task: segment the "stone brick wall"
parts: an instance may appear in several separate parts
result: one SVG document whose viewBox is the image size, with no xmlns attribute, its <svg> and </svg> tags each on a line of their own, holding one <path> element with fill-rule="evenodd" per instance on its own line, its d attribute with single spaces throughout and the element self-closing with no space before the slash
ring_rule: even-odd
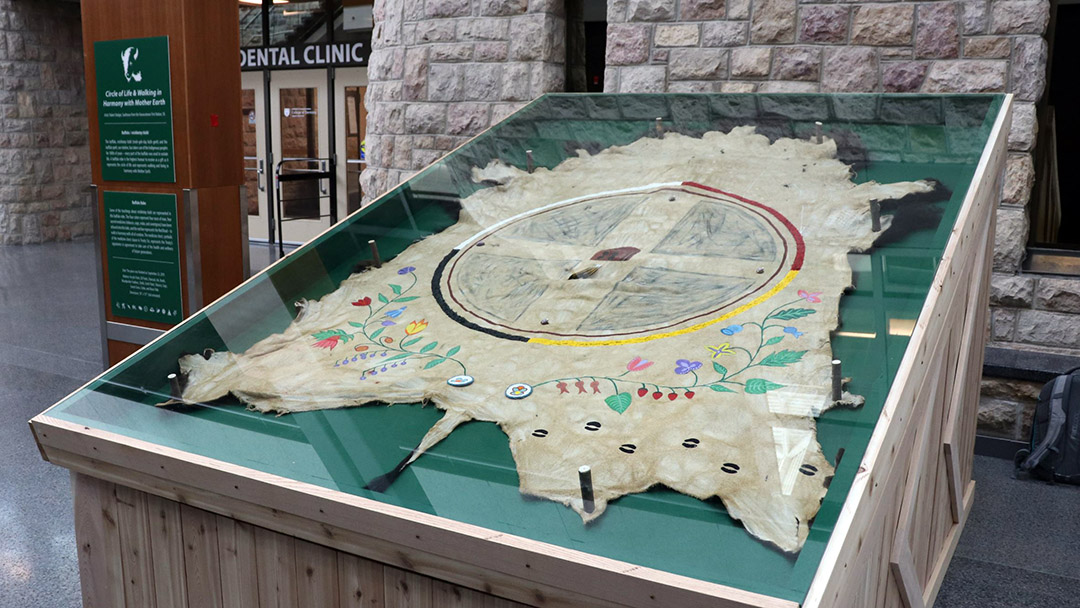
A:
<svg viewBox="0 0 1080 608">
<path fill-rule="evenodd" d="M 1032 156 L 1037 136 L 1036 107 L 1046 87 L 1048 0 L 958 0 L 863 2 L 828 0 L 609 0 L 605 90 L 609 92 L 852 92 L 937 93 L 1011 92 L 1017 96 L 1009 139 L 1010 153 L 998 212 L 989 337 L 993 345 L 1080 355 L 1080 281 L 1027 275 L 1021 269 L 1029 227 L 1027 208 L 1035 176 Z M 372 169 L 364 173 L 365 192 L 381 192 L 538 94 L 561 89 L 565 0 L 376 0 L 376 34 L 370 70 L 368 150 Z M 1037 385 L 986 380 L 981 425 L 1002 436 L 1018 438 L 1026 431 Z"/>
<path fill-rule="evenodd" d="M 366 198 L 383 192 L 544 92 L 563 90 L 565 78 L 565 0 L 376 0 L 374 7 L 375 26 L 368 71 L 369 81 L 365 102 L 369 112 L 366 146 L 369 161 L 360 179 Z"/>
<path fill-rule="evenodd" d="M 80 11 L 78 3 L 55 0 L 24 1 L 0 0 L 0 243 L 7 245 L 69 239 L 92 234 L 92 212 L 86 190 L 91 181 L 86 115 Z"/>
</svg>

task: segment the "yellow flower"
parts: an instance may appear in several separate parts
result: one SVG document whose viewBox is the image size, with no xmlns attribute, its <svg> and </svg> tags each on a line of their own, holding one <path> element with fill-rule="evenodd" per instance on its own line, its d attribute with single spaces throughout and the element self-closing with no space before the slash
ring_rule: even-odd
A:
<svg viewBox="0 0 1080 608">
<path fill-rule="evenodd" d="M 730 343 L 724 343 L 717 346 L 709 346 L 705 347 L 712 353 L 713 360 L 719 356 L 730 354 L 734 354 L 735 351 L 731 348 Z"/>
<path fill-rule="evenodd" d="M 407 335 L 413 335 L 422 331 L 428 326 L 426 319 L 421 319 L 423 320 L 410 322 L 407 326 L 405 330 Z"/>
</svg>

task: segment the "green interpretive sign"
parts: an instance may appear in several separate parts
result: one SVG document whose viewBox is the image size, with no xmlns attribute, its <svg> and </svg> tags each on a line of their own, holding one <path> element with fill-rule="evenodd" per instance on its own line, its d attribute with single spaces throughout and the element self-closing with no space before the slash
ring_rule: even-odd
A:
<svg viewBox="0 0 1080 608">
<path fill-rule="evenodd" d="M 104 192 L 105 221 L 105 239 L 112 314 L 118 316 L 167 323 L 179 323 L 183 318 L 178 226 L 176 195 L 118 192 Z"/>
<path fill-rule="evenodd" d="M 169 41 L 167 36 L 94 42 L 94 47 L 100 142 L 100 159 L 104 181 L 175 182 Z"/>
</svg>

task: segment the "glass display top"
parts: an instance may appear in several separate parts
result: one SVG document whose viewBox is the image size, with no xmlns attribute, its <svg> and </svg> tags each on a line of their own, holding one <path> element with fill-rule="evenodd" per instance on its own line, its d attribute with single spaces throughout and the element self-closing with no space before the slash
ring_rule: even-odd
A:
<svg viewBox="0 0 1080 608">
<path fill-rule="evenodd" d="M 798 602 L 803 601 L 881 411 L 1004 96 L 933 96 L 843 95 L 546 95 L 347 218 L 49 410 L 49 416 L 311 484 L 621 561 Z M 842 394 L 832 392 L 830 361 L 842 361 Z M 172 399 L 172 373 L 181 373 L 184 404 Z M 371 240 L 376 243 L 382 267 L 373 267 Z M 583 495 L 582 465 L 593 496 Z"/>
</svg>

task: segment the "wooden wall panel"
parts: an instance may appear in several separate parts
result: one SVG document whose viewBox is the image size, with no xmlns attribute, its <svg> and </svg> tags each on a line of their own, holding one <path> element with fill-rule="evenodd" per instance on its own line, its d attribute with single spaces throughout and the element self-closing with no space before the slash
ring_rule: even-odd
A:
<svg viewBox="0 0 1080 608">
<path fill-rule="evenodd" d="M 218 543 L 222 590 L 222 603 L 227 608 L 258 608 L 259 602 L 257 579 L 255 533 L 254 526 L 226 517 L 217 516 Z"/>
<path fill-rule="evenodd" d="M 113 608 L 125 605 L 123 573 L 121 561 L 120 534 L 117 525 L 117 506 L 114 485 L 76 474 L 72 476 L 75 507 L 75 526 L 80 578 L 82 582 L 83 608 Z"/>
<path fill-rule="evenodd" d="M 217 520 L 214 514 L 182 504 L 181 513 L 185 562 L 185 578 L 189 606 L 203 608 L 225 608 L 222 603 L 221 570 L 218 549 Z"/>
<path fill-rule="evenodd" d="M 188 608 L 187 593 L 184 579 L 185 565 L 182 524 L 179 504 L 147 493 L 147 504 L 150 527 L 150 548 L 153 559 L 155 596 L 157 608 Z"/>
<path fill-rule="evenodd" d="M 150 538 L 150 528 L 146 494 L 121 486 L 116 486 L 115 494 L 117 505 L 117 524 L 120 536 L 121 562 L 124 575 L 124 595 L 126 604 L 156 608 L 156 597 L 154 591 L 153 562 Z"/>
</svg>

